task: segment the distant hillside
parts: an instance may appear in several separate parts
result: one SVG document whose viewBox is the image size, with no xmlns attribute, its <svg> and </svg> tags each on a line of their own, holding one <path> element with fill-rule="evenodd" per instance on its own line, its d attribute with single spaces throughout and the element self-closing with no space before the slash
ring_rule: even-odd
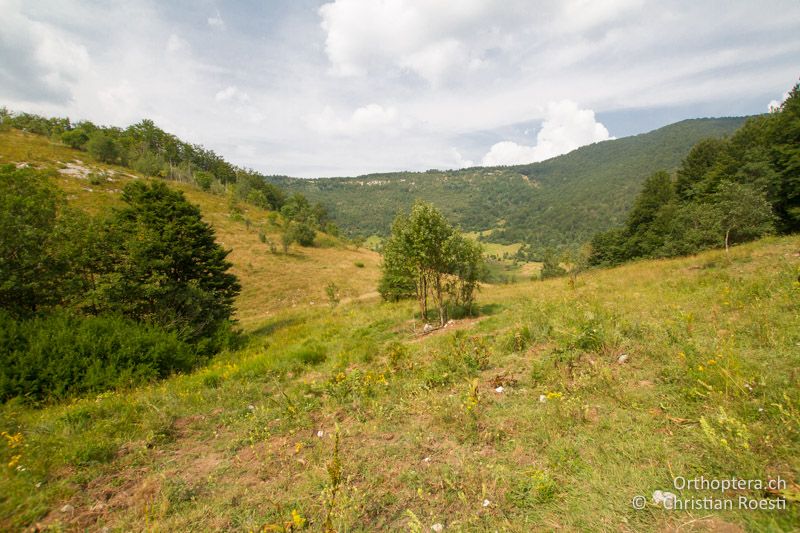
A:
<svg viewBox="0 0 800 533">
<path fill-rule="evenodd" d="M 433 203 L 466 231 L 494 230 L 488 239 L 500 243 L 525 242 L 535 249 L 584 242 L 597 232 L 618 224 L 622 221 L 643 180 L 655 170 L 675 170 L 694 143 L 703 138 L 724 136 L 733 132 L 746 121 L 744 117 L 685 120 L 644 134 L 590 145 L 541 163 L 509 167 L 473 168 L 454 171 L 403 172 L 367 175 L 353 178 L 302 179 L 270 176 L 270 181 L 290 192 L 301 192 L 314 202 L 321 202 L 330 212 L 334 222 L 350 235 L 386 235 L 396 213 L 409 207 L 416 198 L 423 198 Z"/>
<path fill-rule="evenodd" d="M 232 253 L 227 257 L 234 265 L 232 269 L 242 284 L 242 291 L 236 303 L 237 317 L 245 327 L 287 309 L 302 306 L 326 306 L 328 301 L 325 287 L 333 283 L 343 301 L 377 297 L 375 290 L 380 274 L 378 254 L 363 248 L 357 249 L 332 236 L 318 232 L 315 247 L 303 247 L 293 244 L 287 254 L 280 250 L 281 235 L 285 222 L 281 216 L 246 203 L 240 203 L 238 216 L 232 215 L 228 196 L 203 191 L 193 184 L 165 181 L 171 187 L 183 191 L 188 200 L 199 207 L 205 220 L 214 227 L 219 242 Z M 97 214 L 121 204 L 121 190 L 130 180 L 147 178 L 130 169 L 98 162 L 91 154 L 72 149 L 43 136 L 14 130 L 0 133 L 0 165 L 10 163 L 54 170 L 54 183 L 65 192 L 70 205 Z"/>
</svg>

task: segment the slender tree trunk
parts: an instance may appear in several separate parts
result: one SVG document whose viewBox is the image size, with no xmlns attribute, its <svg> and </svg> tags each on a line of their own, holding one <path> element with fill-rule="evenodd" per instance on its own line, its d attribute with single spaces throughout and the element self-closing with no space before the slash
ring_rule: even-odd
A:
<svg viewBox="0 0 800 533">
<path fill-rule="evenodd" d="M 726 254 L 730 253 L 729 252 L 729 239 L 730 229 L 728 229 L 726 230 L 725 239 L 725 246 Z"/>
<path fill-rule="evenodd" d="M 437 297 L 437 301 L 439 313 L 440 326 L 444 326 L 445 321 L 443 301 L 442 300 L 441 274 L 437 273 L 435 281 L 435 288 Z"/>
<path fill-rule="evenodd" d="M 424 322 L 427 321 L 427 280 L 426 275 L 424 271 L 420 273 L 419 284 L 420 310 L 422 319 Z"/>
</svg>

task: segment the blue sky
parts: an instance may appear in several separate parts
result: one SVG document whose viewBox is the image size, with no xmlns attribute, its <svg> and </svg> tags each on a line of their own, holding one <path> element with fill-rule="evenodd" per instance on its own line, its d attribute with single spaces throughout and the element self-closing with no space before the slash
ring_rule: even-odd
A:
<svg viewBox="0 0 800 533">
<path fill-rule="evenodd" d="M 184 139 L 207 146 L 233 162 L 267 173 L 311 177 L 491 164 L 511 164 L 545 159 L 587 143 L 644 132 L 684 118 L 763 113 L 795 83 L 800 75 L 800 2 L 692 2 L 635 0 L 567 0 L 562 2 L 462 0 L 203 1 L 0 0 L 0 106 L 121 126 L 148 118 Z"/>
</svg>

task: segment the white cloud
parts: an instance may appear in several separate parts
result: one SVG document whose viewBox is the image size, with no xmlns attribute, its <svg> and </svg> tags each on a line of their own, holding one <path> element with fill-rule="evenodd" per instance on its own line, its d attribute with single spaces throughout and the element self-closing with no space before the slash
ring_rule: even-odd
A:
<svg viewBox="0 0 800 533">
<path fill-rule="evenodd" d="M 404 126 L 397 109 L 391 106 L 386 107 L 373 103 L 356 109 L 349 117 L 342 118 L 327 105 L 320 114 L 306 117 L 306 123 L 313 130 L 324 135 L 340 134 L 354 136 L 369 133 L 391 133 Z"/>
<path fill-rule="evenodd" d="M 459 151 L 455 148 L 451 148 L 452 164 L 447 166 L 458 168 L 465 168 L 474 167 L 475 165 L 473 161 L 468 159 L 465 159 Z"/>
<path fill-rule="evenodd" d="M 481 32 L 481 27 L 492 24 L 499 14 L 503 19 L 519 10 L 519 2 L 511 0 L 504 5 L 504 10 L 493 10 L 490 2 L 479 0 L 461 0 L 456 3 L 439 0 L 337 0 L 323 5 L 319 10 L 321 25 L 326 34 L 325 49 L 334 74 L 345 76 L 362 75 L 372 70 L 395 69 L 411 71 L 436 86 L 450 74 L 473 70 L 483 62 L 481 56 L 491 47 L 498 46 L 503 36 L 499 33 Z"/>
<path fill-rule="evenodd" d="M 219 91 L 215 95 L 215 100 L 218 102 L 237 101 L 242 102 L 246 102 L 250 100 L 250 98 L 248 94 L 241 91 L 238 87 L 234 86 L 229 86 Z"/>
<path fill-rule="evenodd" d="M 594 111 L 587 109 L 580 109 L 576 103 L 569 100 L 564 100 L 557 102 L 552 102 L 547 105 L 545 120 L 537 136 L 537 143 L 533 146 L 524 146 L 508 140 L 494 144 L 481 161 L 484 166 L 524 164 L 541 161 L 566 153 L 582 146 L 612 138 L 604 125 L 596 121 Z"/>
<path fill-rule="evenodd" d="M 98 9 L 97 3 L 77 0 L 0 0 L 0 107 L 121 126 L 146 118 L 188 141 L 202 144 L 231 160 L 266 172 L 305 176 L 338 175 L 405 169 L 452 168 L 480 162 L 496 140 L 518 143 L 494 146 L 492 158 L 512 161 L 538 159 L 572 147 L 552 132 L 537 142 L 538 127 L 522 135 L 531 122 L 549 119 L 543 103 L 569 99 L 602 114 L 606 126 L 625 128 L 625 133 L 658 128 L 658 121 L 703 116 L 756 113 L 798 80 L 800 2 L 777 0 L 781 7 L 772 10 L 745 0 L 732 0 L 723 11 L 711 3 L 643 0 L 545 2 L 541 0 L 330 0 L 319 10 L 313 2 L 262 2 L 224 3 L 224 18 L 211 1 L 199 18 L 185 17 L 185 11 L 155 0 L 115 3 L 115 9 Z M 233 20 L 250 21 L 237 27 L 235 38 L 219 38 Z"/>
<path fill-rule="evenodd" d="M 16 2 L 0 2 L 0 10 L 4 15 L 3 30 L 0 34 L 0 87 L 26 101 L 57 99 L 63 102 L 72 99 L 74 86 L 79 79 L 91 70 L 92 63 L 88 50 L 72 34 L 53 25 L 35 20 L 20 12 L 15 12 Z"/>
<path fill-rule="evenodd" d="M 781 106 L 789 97 L 789 93 L 787 90 L 782 96 L 780 100 L 771 100 L 767 107 L 769 112 L 773 112 L 779 110 Z"/>
</svg>

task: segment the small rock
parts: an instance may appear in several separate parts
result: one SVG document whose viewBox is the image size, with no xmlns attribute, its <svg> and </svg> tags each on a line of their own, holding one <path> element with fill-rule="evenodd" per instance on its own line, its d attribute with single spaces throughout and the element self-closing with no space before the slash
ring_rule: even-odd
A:
<svg viewBox="0 0 800 533">
<path fill-rule="evenodd" d="M 247 409 L 252 412 L 253 411 L 255 410 L 255 406 L 251 404 L 247 406 Z"/>
<path fill-rule="evenodd" d="M 434 330 L 433 326 L 430 324 L 426 323 L 423 327 L 423 333 L 429 333 Z"/>
<path fill-rule="evenodd" d="M 453 319 L 451 319 L 444 325 L 446 326 L 450 326 L 456 323 L 455 322 Z"/>
<path fill-rule="evenodd" d="M 322 438 L 324 435 L 324 431 L 322 430 L 318 430 L 316 434 L 317 437 Z"/>
<path fill-rule="evenodd" d="M 60 510 L 62 513 L 73 514 L 75 510 L 73 506 L 69 504 L 65 504 Z"/>
<path fill-rule="evenodd" d="M 628 354 L 621 354 L 618 358 L 617 362 L 619 363 L 617 364 L 623 364 L 627 362 L 629 358 Z"/>
<path fill-rule="evenodd" d="M 499 387 L 495 388 L 495 392 L 499 394 L 504 392 L 504 387 L 502 386 L 497 386 Z"/>
<path fill-rule="evenodd" d="M 539 402 L 541 403 L 545 403 L 547 402 L 547 398 L 546 395 L 542 394 L 539 397 Z"/>
<path fill-rule="evenodd" d="M 443 524 L 439 523 L 436 523 L 431 526 L 431 530 L 437 533 L 443 532 L 444 528 Z"/>
<path fill-rule="evenodd" d="M 423 460 L 423 462 L 428 463 L 430 463 L 431 460 L 430 457 L 425 457 Z"/>
<path fill-rule="evenodd" d="M 482 505 L 484 508 L 489 506 L 491 502 L 487 499 L 484 499 Z"/>
</svg>

